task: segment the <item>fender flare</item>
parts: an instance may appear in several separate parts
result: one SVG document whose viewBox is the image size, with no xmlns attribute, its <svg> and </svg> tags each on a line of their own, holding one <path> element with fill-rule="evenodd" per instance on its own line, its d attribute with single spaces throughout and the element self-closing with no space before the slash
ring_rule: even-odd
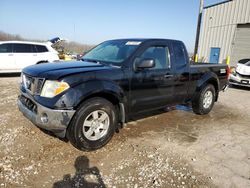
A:
<svg viewBox="0 0 250 188">
<path fill-rule="evenodd" d="M 215 95 L 215 101 L 219 100 L 218 99 L 220 84 L 218 77 L 214 72 L 209 72 L 205 74 L 198 80 L 196 87 L 196 93 L 201 91 L 201 89 L 203 89 L 205 85 L 210 84 L 211 84 L 215 87 L 216 95 L 215 93 L 216 97 Z"/>
<path fill-rule="evenodd" d="M 73 107 L 73 109 L 77 110 L 80 105 L 85 101 L 93 97 L 102 97 L 108 100 L 114 104 L 117 109 L 119 109 L 119 122 L 123 124 L 126 120 L 127 111 L 127 107 L 128 101 L 124 91 L 119 85 L 112 81 L 108 80 L 91 80 L 79 84 L 74 86 L 57 101 L 56 106 L 61 108 L 63 104 L 67 107 Z"/>
</svg>

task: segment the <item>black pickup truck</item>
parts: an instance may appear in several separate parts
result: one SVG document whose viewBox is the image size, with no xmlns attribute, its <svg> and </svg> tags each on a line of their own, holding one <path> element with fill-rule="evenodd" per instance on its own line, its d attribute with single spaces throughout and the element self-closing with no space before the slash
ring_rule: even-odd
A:
<svg viewBox="0 0 250 188">
<path fill-rule="evenodd" d="M 110 140 L 114 133 L 118 129 L 133 116 L 150 111 L 163 108 L 169 105 L 182 104 L 191 104 L 194 112 L 201 115 L 209 113 L 217 100 L 220 91 L 225 89 L 228 81 L 229 70 L 226 64 L 218 64 L 200 63 L 194 64 L 190 63 L 186 49 L 184 45 L 181 41 L 161 39 L 122 39 L 107 41 L 102 43 L 91 50 L 83 57 L 82 61 L 74 62 L 63 62 L 51 63 L 29 66 L 22 71 L 22 81 L 20 87 L 20 95 L 18 99 L 18 107 L 23 114 L 36 125 L 41 128 L 52 132 L 59 137 L 65 137 L 77 148 L 81 150 L 94 150 L 103 146 Z"/>
</svg>

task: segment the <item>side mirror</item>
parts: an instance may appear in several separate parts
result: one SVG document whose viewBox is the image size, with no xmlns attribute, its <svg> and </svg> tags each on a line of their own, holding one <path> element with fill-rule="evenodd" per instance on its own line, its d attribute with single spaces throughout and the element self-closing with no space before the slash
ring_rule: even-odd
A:
<svg viewBox="0 0 250 188">
<path fill-rule="evenodd" d="M 141 59 L 143 60 L 139 60 L 137 64 L 136 62 L 136 67 L 137 71 L 139 69 L 151 68 L 155 67 L 155 60 L 153 59 Z"/>
</svg>

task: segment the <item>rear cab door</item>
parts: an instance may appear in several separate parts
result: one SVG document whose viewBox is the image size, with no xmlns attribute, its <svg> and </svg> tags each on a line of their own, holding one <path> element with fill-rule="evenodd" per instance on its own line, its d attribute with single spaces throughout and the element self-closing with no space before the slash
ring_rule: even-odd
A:
<svg viewBox="0 0 250 188">
<path fill-rule="evenodd" d="M 188 97 L 188 91 L 190 80 L 189 60 L 187 51 L 185 46 L 183 42 L 179 41 L 173 41 L 172 44 L 174 55 L 174 61 L 172 61 L 172 65 L 174 70 L 174 78 L 175 76 L 174 83 L 174 93 L 173 102 L 178 104 L 179 103 L 183 103 Z"/>
</svg>

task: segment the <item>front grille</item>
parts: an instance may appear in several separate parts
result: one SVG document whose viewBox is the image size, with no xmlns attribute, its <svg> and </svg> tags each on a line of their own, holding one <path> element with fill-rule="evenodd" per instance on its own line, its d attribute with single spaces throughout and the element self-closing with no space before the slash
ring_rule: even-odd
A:
<svg viewBox="0 0 250 188">
<path fill-rule="evenodd" d="M 37 78 L 24 74 L 22 74 L 22 83 L 27 91 L 33 95 L 39 95 L 41 92 L 44 82 L 45 79 L 41 78 Z"/>
<path fill-rule="evenodd" d="M 24 106 L 25 106 L 31 111 L 35 113 L 37 113 L 37 106 L 34 102 L 33 104 L 33 101 L 29 99 L 22 95 L 18 97 L 20 98 L 19 99 Z"/>
</svg>

